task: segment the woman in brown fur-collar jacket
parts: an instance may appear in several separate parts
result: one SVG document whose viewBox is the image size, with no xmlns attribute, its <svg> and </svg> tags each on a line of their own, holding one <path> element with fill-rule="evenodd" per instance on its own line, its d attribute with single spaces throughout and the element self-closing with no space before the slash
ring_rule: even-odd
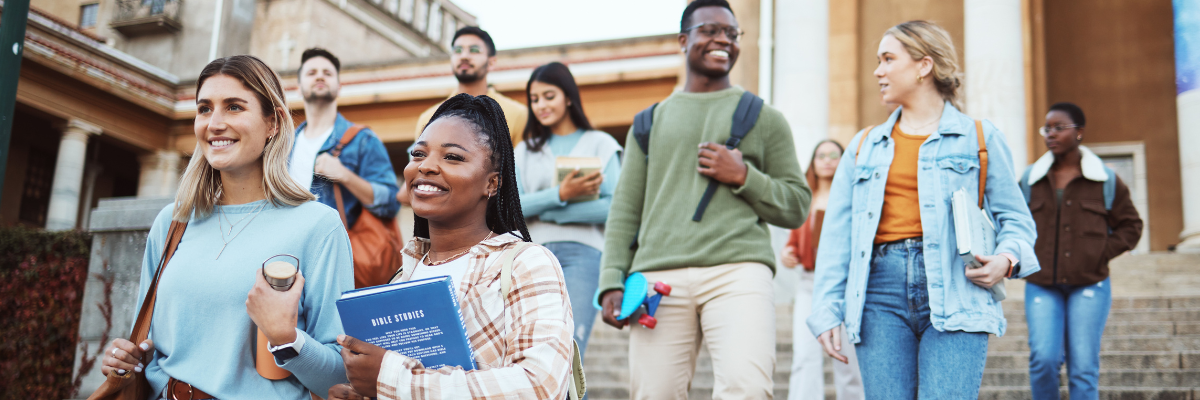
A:
<svg viewBox="0 0 1200 400">
<path fill-rule="evenodd" d="M 1026 278 L 1025 305 L 1029 332 L 1031 385 L 1034 399 L 1059 399 L 1059 371 L 1066 352 L 1069 374 L 1069 390 L 1072 398 L 1094 398 L 1098 397 L 1099 356 L 1101 337 L 1111 305 L 1111 292 L 1108 263 L 1113 258 L 1133 248 L 1140 238 L 1143 224 L 1131 200 L 1129 189 L 1095 154 L 1080 144 L 1083 139 L 1086 121 L 1081 109 L 1072 103 L 1058 103 L 1051 107 L 1041 132 L 1050 151 L 1028 168 L 1021 180 L 1038 233 L 1035 250 L 1042 269 Z"/>
</svg>

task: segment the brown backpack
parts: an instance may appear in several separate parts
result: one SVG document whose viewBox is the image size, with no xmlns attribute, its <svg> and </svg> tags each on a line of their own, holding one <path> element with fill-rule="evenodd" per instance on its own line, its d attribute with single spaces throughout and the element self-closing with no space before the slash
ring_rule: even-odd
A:
<svg viewBox="0 0 1200 400">
<path fill-rule="evenodd" d="M 355 288 L 360 288 L 380 285 L 388 283 L 393 275 L 402 266 L 402 236 L 394 218 L 379 218 L 362 207 L 355 225 L 351 228 L 347 223 L 342 194 L 342 185 L 337 184 L 333 192 L 337 209 L 344 225 L 346 225 L 353 253 Z M 337 146 L 329 152 L 335 157 L 339 157 L 344 147 L 349 144 L 360 131 L 367 127 L 363 125 L 354 125 L 345 132 Z"/>
</svg>

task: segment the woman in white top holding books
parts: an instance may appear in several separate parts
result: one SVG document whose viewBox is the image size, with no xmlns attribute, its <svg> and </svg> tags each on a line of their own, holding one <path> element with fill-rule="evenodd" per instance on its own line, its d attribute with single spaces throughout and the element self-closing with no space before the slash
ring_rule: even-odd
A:
<svg viewBox="0 0 1200 400">
<path fill-rule="evenodd" d="M 403 267 L 393 282 L 402 282 L 426 276 L 448 275 L 455 280 L 462 318 L 477 368 L 469 371 L 457 365 L 428 369 L 415 359 L 344 335 L 338 339 L 350 384 L 330 388 L 329 399 L 358 399 L 362 397 L 432 399 L 500 398 L 511 399 L 565 399 L 571 365 L 573 323 L 562 272 L 552 253 L 538 245 L 517 246 L 530 240 L 516 187 L 511 140 L 501 107 L 489 97 L 460 94 L 441 104 L 411 151 L 412 160 L 404 170 L 404 180 L 415 216 L 414 237 L 405 249 Z M 515 251 L 507 296 L 502 296 L 502 259 L 507 251 Z"/>
<path fill-rule="evenodd" d="M 562 265 L 576 322 L 574 337 L 581 352 L 585 351 L 597 311 L 592 305 L 592 299 L 598 286 L 601 251 L 604 245 L 603 225 L 606 221 L 620 172 L 620 156 L 622 148 L 608 133 L 593 129 L 583 110 L 577 85 L 567 66 L 553 61 L 534 70 L 527 85 L 528 123 L 525 128 L 524 140 L 516 146 L 515 157 L 522 209 L 533 240 L 551 250 Z"/>
</svg>

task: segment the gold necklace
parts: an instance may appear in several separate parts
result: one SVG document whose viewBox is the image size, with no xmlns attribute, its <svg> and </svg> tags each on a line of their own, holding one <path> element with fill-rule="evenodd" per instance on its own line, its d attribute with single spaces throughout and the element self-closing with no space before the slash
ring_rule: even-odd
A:
<svg viewBox="0 0 1200 400">
<path fill-rule="evenodd" d="M 460 257 L 470 251 L 475 245 L 470 246 L 464 251 L 444 260 L 435 262 L 429 262 L 428 260 L 429 254 L 433 251 L 428 251 L 422 259 L 420 263 L 429 266 L 435 266 L 444 264 L 454 260 Z M 492 236 L 494 232 L 490 232 L 484 239 L 480 240 L 480 242 L 484 241 L 488 239 Z"/>
<path fill-rule="evenodd" d="M 236 239 L 250 224 L 265 207 L 267 203 L 264 200 L 264 203 L 255 208 L 249 221 L 235 234 L 227 240 L 225 238 L 226 235 L 223 226 L 219 226 L 219 231 L 222 236 L 223 245 L 217 256 L 213 259 L 218 260 L 220 256 L 229 243 Z M 218 206 L 222 217 L 226 217 L 222 206 Z M 231 224 L 230 231 L 231 235 L 234 227 Z M 219 218 L 219 224 L 221 222 Z M 238 221 L 240 224 L 241 220 Z"/>
</svg>

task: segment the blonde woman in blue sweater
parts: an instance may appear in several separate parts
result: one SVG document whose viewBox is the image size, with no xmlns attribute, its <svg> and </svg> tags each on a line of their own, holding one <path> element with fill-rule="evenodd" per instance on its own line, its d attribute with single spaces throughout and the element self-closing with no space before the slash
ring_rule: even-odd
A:
<svg viewBox="0 0 1200 400">
<path fill-rule="evenodd" d="M 341 292 L 353 288 L 352 260 L 348 237 L 336 211 L 319 203 L 287 174 L 287 163 L 295 132 L 278 76 L 257 58 L 242 55 L 214 60 L 203 69 L 197 83 L 196 149 L 182 179 L 175 202 L 160 211 L 149 233 L 139 288 L 139 304 L 144 301 L 166 244 L 168 228 L 172 221 L 187 222 L 187 229 L 160 277 L 148 341 L 136 344 L 117 338 L 107 350 L 101 371 L 106 375 L 146 374 L 155 398 L 228 399 L 242 398 L 309 399 L 309 392 L 325 394 L 332 385 L 347 381 L 335 336 L 342 333 L 335 302 Z M 299 274 L 289 291 L 277 291 L 268 286 L 259 270 L 263 262 L 277 254 L 291 254 L 299 260 Z M 268 380 L 257 373 L 254 362 L 256 329 L 264 334 L 278 365 L 292 374 L 281 380 Z"/>
</svg>

